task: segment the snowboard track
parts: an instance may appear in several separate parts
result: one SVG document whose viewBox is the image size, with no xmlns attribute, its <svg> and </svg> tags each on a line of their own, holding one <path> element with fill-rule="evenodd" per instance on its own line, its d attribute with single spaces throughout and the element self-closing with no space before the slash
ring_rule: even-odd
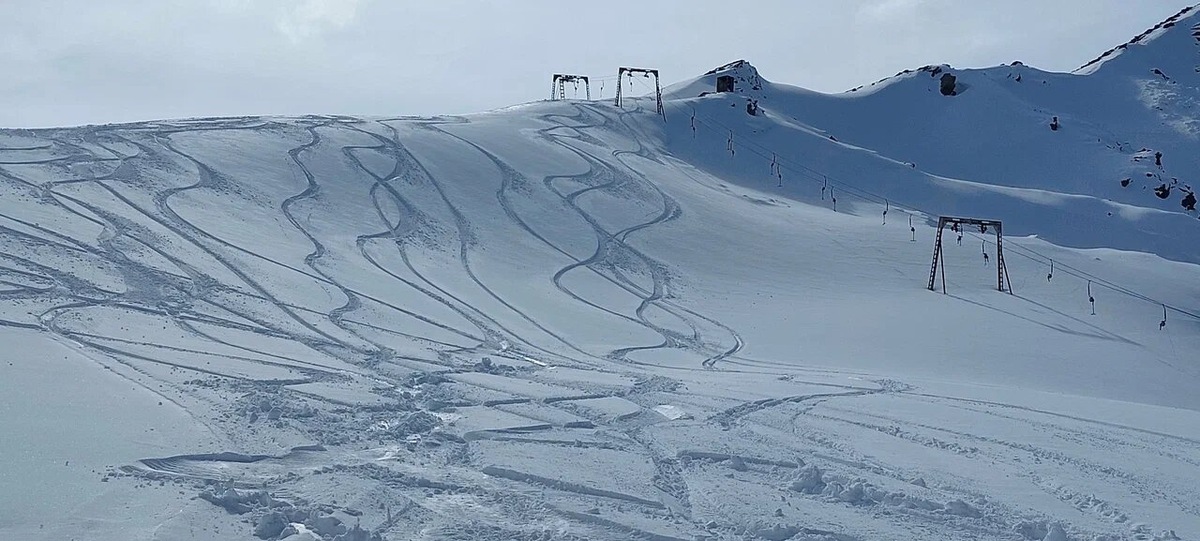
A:
<svg viewBox="0 0 1200 541">
<path fill-rule="evenodd" d="M 560 111 L 541 116 L 528 138 L 570 158 L 572 169 L 533 176 L 476 134 L 471 117 L 431 117 L 366 120 L 342 117 L 204 119 L 53 131 L 48 145 L 0 148 L 0 182 L 77 224 L 64 230 L 15 213 L 0 214 L 0 270 L 0 301 L 37 302 L 29 319 L 4 312 L 0 327 L 46 334 L 183 410 L 233 452 L 148 458 L 108 471 L 109 476 L 168 480 L 195 490 L 222 484 L 293 498 L 322 475 L 343 475 L 398 502 L 390 521 L 369 509 L 362 522 L 398 538 L 414 537 L 420 528 L 483 539 L 521 539 L 552 530 L 562 538 L 755 539 L 749 516 L 770 513 L 711 501 L 709 476 L 725 474 L 776 491 L 807 463 L 823 467 L 830 483 L 865 479 L 889 490 L 911 490 L 940 505 L 960 498 L 980 510 L 977 517 L 932 510 L 890 508 L 779 489 L 780 501 L 795 500 L 838 516 L 853 514 L 957 537 L 1008 538 L 1021 521 L 1045 523 L 1053 518 L 1013 502 L 1000 502 L 961 479 L 893 465 L 854 436 L 888 438 L 950 460 L 993 461 L 1042 493 L 1081 511 L 1074 533 L 1125 531 L 1135 538 L 1170 525 L 1146 525 L 1136 511 L 1053 475 L 1058 470 L 1127 490 L 1141 498 L 1200 518 L 1196 491 L 1172 485 L 1169 492 L 1133 470 L 1039 442 L 1020 442 L 863 407 L 859 403 L 883 398 L 939 406 L 1110 450 L 1147 453 L 1182 467 L 1200 467 L 1200 439 L 1015 405 L 940 396 L 909 387 L 834 382 L 853 374 L 749 357 L 740 333 L 711 314 L 695 310 L 670 264 L 645 241 L 688 212 L 650 172 L 666 160 L 639 131 L 633 117 L 650 114 L 637 99 L 630 111 L 597 104 L 564 103 Z M 480 182 L 509 226 L 557 258 L 537 279 L 568 304 L 610 320 L 647 329 L 652 343 L 589 345 L 558 329 L 551 318 L 522 307 L 512 292 L 487 279 L 484 234 L 451 184 L 409 138 L 460 148 L 463 157 L 492 167 Z M 236 178 L 188 135 L 200 132 L 285 135 L 296 142 L 280 153 L 293 182 L 263 209 L 305 245 L 292 259 L 270 255 L 212 230 L 190 198 L 206 193 L 266 201 L 252 190 L 256 179 Z M 697 378 L 725 373 L 777 377 L 817 389 L 784 396 L 730 400 L 710 411 L 689 400 L 686 386 L 651 368 Z M 373 224 L 344 238 L 326 237 L 305 212 L 327 204 L 327 195 L 357 189 Z M 869 539 L 871 533 L 849 523 L 819 527 L 787 514 L 776 521 L 814 539 Z M 583 234 L 569 243 L 539 224 L 526 208 L 553 201 Z M 561 471 L 514 459 L 516 449 L 583 465 L 594 459 L 601 473 Z M 586 273 L 629 300 L 627 309 L 590 295 L 572 280 Z M 137 335 L 102 320 L 150 319 L 163 325 L 162 334 Z M 261 433 L 324 445 L 264 453 Z M 391 290 L 372 289 L 338 273 L 345 264 L 358 264 Z M 615 202 L 639 218 L 614 225 L 595 208 Z M 328 299 L 302 299 L 288 291 L 287 279 L 330 293 Z M 332 159 L 361 175 L 349 182 L 321 174 Z M 655 356 L 683 352 L 698 360 L 695 366 L 662 366 Z M 694 417 L 668 420 L 651 408 L 678 403 Z M 556 378 L 547 366 L 584 370 L 597 380 Z M 447 249 L 447 268 L 432 268 L 421 256 Z M 95 276 L 79 275 L 62 261 L 84 262 L 100 269 Z M 3 166 L 36 167 L 53 181 L 26 177 Z M 768 457 L 743 450 L 746 441 L 779 451 Z M 21 150 L 58 153 L 34 159 L 5 157 Z M 643 469 L 647 479 L 623 479 L 624 466 Z M 501 512 L 528 524 L 487 522 Z M 622 149 L 605 142 L 612 133 L 631 143 Z M 475 416 L 495 423 L 481 428 L 465 425 Z M 684 442 L 671 439 L 682 430 L 696 431 Z M 928 477 L 929 487 L 911 488 L 916 477 Z M 619 454 L 625 462 L 603 462 L 606 453 Z M 435 314 L 406 299 L 433 303 Z M 264 278 L 264 267 L 286 279 Z"/>
</svg>

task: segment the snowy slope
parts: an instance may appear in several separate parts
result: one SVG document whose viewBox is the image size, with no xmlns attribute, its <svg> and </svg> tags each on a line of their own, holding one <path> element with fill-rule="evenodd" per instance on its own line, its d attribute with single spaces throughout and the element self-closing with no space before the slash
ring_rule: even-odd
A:
<svg viewBox="0 0 1200 541">
<path fill-rule="evenodd" d="M 1123 173 L 1148 168 L 1129 147 L 1161 149 L 1165 174 L 1191 176 L 1182 124 L 1163 124 L 1122 84 L 1182 41 L 1173 26 L 1085 75 L 1044 74 L 1025 67 L 960 72 L 961 95 L 945 97 L 924 71 L 841 96 L 825 96 L 765 81 L 748 63 L 731 67 L 745 92 L 706 96 L 716 72 L 669 88 L 666 124 L 646 97 L 626 102 L 543 102 L 465 117 L 366 119 L 339 117 L 200 119 L 0 133 L 0 434 L 0 535 L 36 539 L 497 539 L 1200 539 L 1200 367 L 1200 295 L 1195 213 L 1117 182 Z M 947 295 L 926 291 L 933 232 L 929 212 L 1004 218 L 1013 296 L 995 291 L 995 260 L 983 265 L 983 235 L 947 238 Z M 1021 70 L 1023 86 L 1046 76 L 1045 91 L 1005 86 L 1002 69 Z M 1196 119 L 1179 98 L 1162 113 Z M 765 116 L 746 115 L 746 95 L 759 100 Z M 1063 129 L 1050 132 L 1044 114 L 1059 115 Z"/>
<path fill-rule="evenodd" d="M 1191 7 L 1151 32 L 1075 74 L 1047 73 L 1019 63 L 984 69 L 959 70 L 946 66 L 929 66 L 838 95 L 827 95 L 766 81 L 747 64 L 725 71 L 739 77 L 744 94 L 759 100 L 769 121 L 756 123 L 769 148 L 781 150 L 796 162 L 916 206 L 936 205 L 940 211 L 969 215 L 985 213 L 1007 220 L 1015 232 L 1034 233 L 1059 243 L 1079 247 L 1112 247 L 1153 252 L 1180 261 L 1200 262 L 1200 244 L 1177 242 L 1182 237 L 1196 238 L 1200 225 L 1182 203 L 1200 181 L 1200 156 L 1194 151 L 1200 139 L 1197 111 L 1200 100 L 1199 10 Z M 713 88 L 715 73 L 668 88 L 668 96 L 688 99 Z M 942 96 L 939 79 L 947 73 L 956 77 L 956 96 Z M 840 144 L 808 138 L 803 135 L 833 136 Z M 1059 118 L 1060 130 L 1049 130 L 1053 117 Z M 1044 208 L 1031 217 L 1029 202 Z M 1155 166 L 1155 152 L 1162 152 L 1162 166 Z M 1164 198 L 1154 195 L 1158 187 L 1165 189 Z M 953 202 L 944 197 L 948 190 L 955 192 Z M 863 154 L 876 154 L 874 164 Z M 684 107 L 675 116 L 690 115 Z"/>
</svg>

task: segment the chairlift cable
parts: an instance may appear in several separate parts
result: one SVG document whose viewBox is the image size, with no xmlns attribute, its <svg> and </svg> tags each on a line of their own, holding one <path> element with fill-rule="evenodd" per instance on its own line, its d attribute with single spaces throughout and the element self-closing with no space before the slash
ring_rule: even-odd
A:
<svg viewBox="0 0 1200 541">
<path fill-rule="evenodd" d="M 1164 306 L 1167 311 L 1173 310 L 1200 321 L 1200 314 L 1163 303 L 1120 285 L 1065 264 L 1058 264 L 1057 269 L 1077 278 L 1088 280 L 1089 286 L 1093 282 L 1100 286 L 1131 297 Z M 829 176 L 801 163 L 792 162 L 786 158 L 782 157 L 756 142 L 748 139 L 742 145 L 745 150 L 765 158 L 767 153 L 776 155 L 777 168 L 780 172 L 785 168 L 800 174 L 800 178 L 808 177 L 813 178 L 819 176 L 822 183 L 822 201 L 827 188 L 831 190 Z M 852 195 L 869 202 L 883 202 L 890 210 L 890 199 L 837 179 L 831 181 Z M 1008 245 L 1019 255 L 1033 261 L 1048 262 L 1052 259 L 1009 239 Z M 708 125 L 729 131 L 731 141 L 734 131 L 723 123 L 707 116 L 698 114 L 693 109 L 692 114 L 694 132 L 698 125 Z M 896 211 L 909 216 L 911 230 L 915 239 L 915 230 L 911 221 L 915 213 L 920 213 L 924 216 L 935 215 L 914 205 L 897 205 Z M 683 106 L 675 102 L 665 101 L 666 106 Z"/>
</svg>

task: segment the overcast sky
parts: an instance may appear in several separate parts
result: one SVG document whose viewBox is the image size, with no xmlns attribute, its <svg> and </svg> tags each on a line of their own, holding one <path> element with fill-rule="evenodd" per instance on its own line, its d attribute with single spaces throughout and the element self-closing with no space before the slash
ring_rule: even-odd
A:
<svg viewBox="0 0 1200 541">
<path fill-rule="evenodd" d="M 374 115 L 461 113 L 485 110 L 547 97 L 553 72 L 608 76 L 620 65 L 660 68 L 666 85 L 739 58 L 751 61 L 767 79 L 833 93 L 926 64 L 948 63 L 958 67 L 981 67 L 1018 60 L 1043 69 L 1068 72 L 1197 0 L 786 0 L 733 2 L 728 0 L 474 0 L 0 0 L 0 127 L 31 127 L 215 115 L 332 113 Z M 611 81 L 603 92 L 611 97 Z"/>
</svg>

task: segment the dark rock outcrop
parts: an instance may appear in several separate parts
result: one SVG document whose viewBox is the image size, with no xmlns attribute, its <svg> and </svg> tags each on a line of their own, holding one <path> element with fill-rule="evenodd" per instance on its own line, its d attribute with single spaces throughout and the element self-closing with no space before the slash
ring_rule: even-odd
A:
<svg viewBox="0 0 1200 541">
<path fill-rule="evenodd" d="M 942 75 L 940 82 L 940 91 L 943 96 L 953 96 L 957 95 L 956 85 L 957 87 L 957 78 L 954 74 L 946 73 Z"/>
</svg>

